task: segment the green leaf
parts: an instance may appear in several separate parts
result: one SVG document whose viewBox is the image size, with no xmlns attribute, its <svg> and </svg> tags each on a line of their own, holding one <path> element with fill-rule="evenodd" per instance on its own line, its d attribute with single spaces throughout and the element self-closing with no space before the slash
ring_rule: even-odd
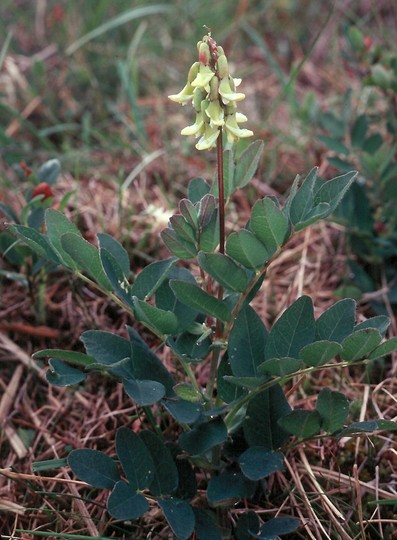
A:
<svg viewBox="0 0 397 540">
<path fill-rule="evenodd" d="M 189 225 L 195 230 L 198 226 L 198 217 L 197 210 L 193 203 L 188 199 L 182 199 L 179 203 L 179 210 L 181 214 Z"/>
<path fill-rule="evenodd" d="M 202 408 L 200 404 L 189 401 L 182 399 L 177 400 L 174 398 L 170 399 L 163 399 L 162 402 L 163 407 L 181 424 L 192 424 L 196 422 L 199 418 L 202 413 Z"/>
<path fill-rule="evenodd" d="M 257 484 L 244 477 L 241 473 L 231 472 L 227 472 L 217 476 L 212 476 L 208 484 L 207 493 L 208 502 L 213 506 L 229 506 L 241 499 L 245 498 L 249 498 L 253 496 Z"/>
<path fill-rule="evenodd" d="M 130 356 L 131 354 L 131 349 L 129 341 L 112 333 L 99 330 L 90 330 L 83 333 L 80 337 L 88 354 L 94 358 L 100 364 L 110 365 Z"/>
<path fill-rule="evenodd" d="M 315 325 L 313 307 L 311 298 L 307 296 L 302 296 L 290 306 L 276 322 L 273 326 L 269 334 L 265 348 L 265 356 L 267 359 L 288 357 L 295 358 L 299 357 L 300 350 L 305 346 L 313 341 L 315 336 Z"/>
<path fill-rule="evenodd" d="M 352 145 L 357 148 L 362 149 L 364 143 L 366 139 L 366 135 L 368 130 L 368 122 L 366 114 L 360 114 L 356 119 L 351 130 L 350 136 Z"/>
<path fill-rule="evenodd" d="M 178 239 L 183 243 L 186 242 L 194 244 L 196 243 L 196 229 L 191 226 L 185 219 L 182 215 L 178 214 L 174 214 L 174 215 L 170 217 L 169 222 L 173 230 L 176 234 Z"/>
<path fill-rule="evenodd" d="M 57 254 L 49 242 L 46 236 L 43 235 L 34 229 L 27 226 L 8 224 L 8 229 L 13 233 L 32 249 L 36 254 L 45 259 L 59 264 L 60 260 Z"/>
<path fill-rule="evenodd" d="M 270 374 L 274 376 L 278 376 L 282 377 L 287 376 L 300 370 L 303 366 L 302 360 L 297 359 L 293 358 L 286 357 L 282 358 L 275 358 L 269 359 L 262 363 L 259 367 L 259 373 L 266 373 Z"/>
<path fill-rule="evenodd" d="M 158 504 L 163 511 L 164 515 L 172 530 L 178 539 L 179 540 L 187 540 L 191 535 L 194 529 L 195 523 L 195 516 L 192 507 L 185 501 L 171 497 L 167 499 L 158 499 Z"/>
<path fill-rule="evenodd" d="M 208 253 L 200 252 L 198 256 L 198 262 L 201 268 L 210 275 L 226 289 L 239 292 L 244 292 L 248 285 L 248 278 L 246 272 L 229 257 L 220 253 Z"/>
<path fill-rule="evenodd" d="M 46 373 L 46 378 L 49 383 L 55 386 L 61 387 L 73 385 L 83 381 L 86 379 L 86 374 L 81 371 L 66 364 L 60 360 L 52 357 L 49 361 L 49 368 Z"/>
<path fill-rule="evenodd" d="M 128 277 L 130 270 L 130 264 L 129 257 L 127 252 L 121 244 L 111 236 L 105 233 L 98 233 L 97 236 L 99 244 L 100 249 L 104 249 L 113 256 L 124 275 Z"/>
<path fill-rule="evenodd" d="M 85 271 L 104 289 L 111 291 L 112 287 L 102 267 L 98 250 L 81 236 L 74 233 L 66 233 L 61 238 L 61 243 L 63 250 L 67 252 L 77 265 Z"/>
<path fill-rule="evenodd" d="M 330 132 L 333 137 L 343 137 L 345 132 L 346 124 L 343 118 L 339 118 L 332 112 L 326 112 L 320 116 L 320 123 L 326 130 Z"/>
<path fill-rule="evenodd" d="M 182 399 L 194 403 L 202 402 L 203 398 L 202 393 L 192 385 L 187 383 L 179 383 L 173 388 L 178 397 Z"/>
<path fill-rule="evenodd" d="M 222 540 L 220 532 L 216 525 L 214 520 L 211 515 L 207 512 L 199 508 L 193 508 L 195 516 L 195 530 L 198 540 Z"/>
<path fill-rule="evenodd" d="M 123 382 L 124 388 L 129 397 L 135 401 L 140 406 L 149 406 L 161 400 L 165 394 L 165 388 L 161 383 L 151 380 L 141 380 L 124 378 Z"/>
<path fill-rule="evenodd" d="M 395 350 L 397 349 L 397 336 L 396 336 L 378 346 L 368 355 L 368 359 L 371 360 L 375 360 L 383 357 L 390 354 Z"/>
<path fill-rule="evenodd" d="M 255 235 L 246 229 L 241 230 L 230 234 L 227 239 L 226 246 L 226 251 L 228 255 L 247 268 L 257 269 L 265 264 L 270 257 L 268 250 L 266 248 L 262 243 Z"/>
<path fill-rule="evenodd" d="M 44 182 L 50 185 L 54 185 L 57 179 L 61 172 L 61 165 L 59 160 L 55 158 L 56 159 L 51 159 L 45 162 L 39 169 L 37 173 L 37 176 L 40 182 Z"/>
<path fill-rule="evenodd" d="M 295 193 L 290 195 L 291 201 L 289 205 L 289 217 L 293 225 L 296 225 L 304 221 L 313 209 L 314 194 L 317 178 L 318 168 L 314 167 L 308 174 L 300 187 Z"/>
<path fill-rule="evenodd" d="M 257 140 L 249 145 L 238 158 L 235 170 L 234 181 L 234 187 L 233 191 L 238 188 L 242 188 L 247 185 L 254 175 L 256 171 L 264 146 L 263 141 Z"/>
<path fill-rule="evenodd" d="M 350 152 L 349 148 L 345 146 L 341 140 L 332 137 L 321 135 L 319 135 L 318 138 L 329 150 L 338 154 L 342 154 L 346 156 L 347 156 L 351 153 Z"/>
<path fill-rule="evenodd" d="M 282 453 L 270 451 L 265 448 L 256 446 L 247 449 L 239 458 L 239 464 L 244 475 L 251 480 L 260 480 L 269 476 L 277 471 L 282 471 L 284 468 L 284 457 Z"/>
<path fill-rule="evenodd" d="M 170 311 L 166 311 L 153 306 L 142 300 L 139 300 L 137 297 L 133 297 L 134 312 L 137 320 L 145 323 L 152 329 L 164 335 L 172 335 L 176 334 L 179 325 L 178 320 L 174 313 Z"/>
<path fill-rule="evenodd" d="M 61 212 L 60 212 L 51 208 L 46 210 L 45 215 L 45 222 L 47 231 L 47 235 L 49 240 L 61 259 L 64 265 L 72 269 L 78 269 L 78 265 L 66 251 L 62 248 L 61 241 L 62 235 L 68 233 L 74 233 L 80 236 L 82 235 L 75 225 L 68 220 Z"/>
<path fill-rule="evenodd" d="M 356 171 L 346 172 L 345 174 L 334 178 L 322 184 L 322 185 L 317 191 L 314 198 L 314 205 L 316 206 L 322 203 L 326 203 L 330 205 L 330 210 L 322 217 L 327 217 L 333 213 L 350 187 L 357 175 Z"/>
<path fill-rule="evenodd" d="M 364 421 L 362 422 L 353 422 L 339 433 L 338 432 L 338 437 L 340 438 L 354 434 L 367 433 L 372 433 L 378 429 L 378 421 Z"/>
<path fill-rule="evenodd" d="M 321 432 L 321 417 L 318 411 L 299 410 L 295 410 L 284 416 L 277 421 L 281 427 L 293 435 L 301 439 L 310 438 Z"/>
<path fill-rule="evenodd" d="M 383 315 L 378 316 L 372 317 L 358 324 L 354 327 L 354 331 L 360 330 L 366 328 L 372 328 L 376 329 L 380 332 L 383 337 L 390 325 L 390 318 Z"/>
<path fill-rule="evenodd" d="M 177 489 L 174 493 L 174 496 L 180 499 L 191 501 L 197 494 L 197 484 L 195 472 L 191 464 L 182 454 L 182 452 L 178 445 L 169 442 L 167 445 L 170 451 L 177 468 L 179 480 Z"/>
<path fill-rule="evenodd" d="M 170 283 L 171 288 L 178 300 L 186 305 L 203 313 L 208 314 L 224 322 L 228 321 L 231 317 L 231 313 L 225 303 L 210 295 L 194 284 L 185 281 L 175 280 L 171 280 Z"/>
<path fill-rule="evenodd" d="M 380 148 L 383 144 L 383 138 L 379 133 L 375 133 L 371 135 L 364 141 L 364 142 L 362 146 L 362 150 L 367 153 L 371 155 L 375 154 Z"/>
<path fill-rule="evenodd" d="M 324 312 L 316 321 L 316 339 L 321 340 L 333 341 L 340 343 L 350 334 L 353 332 L 355 321 L 355 316 L 356 304 L 354 300 L 347 298 L 336 303 Z"/>
<path fill-rule="evenodd" d="M 290 533 L 294 531 L 298 528 L 300 524 L 300 520 L 296 518 L 288 517 L 277 517 L 279 518 L 274 518 L 265 523 L 257 534 L 253 534 L 252 537 L 259 540 L 277 540 L 280 534 L 281 535 Z"/>
<path fill-rule="evenodd" d="M 38 359 L 50 357 L 54 357 L 72 364 L 80 366 L 88 366 L 96 362 L 93 357 L 77 351 L 66 351 L 58 349 L 46 349 L 35 352 L 31 358 Z"/>
<path fill-rule="evenodd" d="M 250 217 L 249 228 L 262 243 L 270 255 L 274 254 L 286 240 L 289 230 L 289 225 L 288 220 L 270 197 L 259 200 L 255 203 Z"/>
<path fill-rule="evenodd" d="M 203 454 L 215 446 L 222 444 L 227 439 L 227 428 L 221 417 L 217 417 L 209 421 L 201 423 L 193 427 L 192 430 L 181 433 L 179 440 L 180 447 L 187 452 L 194 455 Z"/>
<path fill-rule="evenodd" d="M 228 351 L 229 359 L 233 375 L 240 377 L 248 376 L 249 377 L 258 375 L 257 367 L 263 362 L 264 358 L 265 343 L 267 338 L 267 331 L 262 321 L 251 306 L 247 306 L 245 309 L 241 310 L 236 319 L 230 333 L 228 344 Z"/>
<path fill-rule="evenodd" d="M 232 375 L 232 372 L 230 364 L 226 355 L 222 359 L 219 365 L 217 373 L 217 394 L 222 401 L 226 403 L 230 403 L 245 394 L 247 392 L 243 389 L 227 381 L 225 378 Z"/>
<path fill-rule="evenodd" d="M 173 389 L 175 382 L 172 376 L 159 358 L 155 355 L 151 349 L 133 328 L 127 326 L 127 330 L 130 338 L 132 355 L 133 376 L 138 380 L 154 380 L 162 384 L 166 390 L 166 396 L 175 397 Z"/>
<path fill-rule="evenodd" d="M 288 437 L 288 433 L 278 425 L 279 419 L 289 413 L 291 409 L 280 386 L 275 385 L 250 399 L 248 404 L 246 416 L 243 423 L 244 435 L 249 446 L 261 446 L 268 450 L 276 450 L 285 442 Z"/>
<path fill-rule="evenodd" d="M 341 428 L 346 421 L 349 411 L 349 403 L 344 394 L 338 392 L 332 391 L 328 388 L 323 388 L 319 394 L 316 405 L 316 409 L 320 415 L 322 420 L 322 429 L 328 433 L 332 434 Z"/>
<path fill-rule="evenodd" d="M 202 337 L 188 332 L 183 332 L 181 335 L 180 333 L 175 341 L 170 336 L 167 340 L 167 345 L 169 345 L 176 354 L 182 357 L 187 361 L 192 362 L 197 362 L 207 357 L 212 343 L 211 339 L 208 337 L 198 341 Z"/>
<path fill-rule="evenodd" d="M 342 352 L 342 346 L 338 343 L 334 341 L 321 340 L 310 344 L 301 349 L 300 353 L 300 357 L 307 366 L 317 367 L 325 364 L 332 360 L 336 356 Z"/>
<path fill-rule="evenodd" d="M 164 243 L 171 253 L 178 258 L 183 259 L 190 259 L 195 257 L 197 253 L 196 246 L 192 243 L 185 241 L 182 242 L 176 234 L 173 229 L 169 228 L 165 228 L 161 233 L 161 237 Z"/>
<path fill-rule="evenodd" d="M 218 209 L 215 209 L 212 214 L 209 220 L 205 224 L 201 226 L 198 245 L 198 251 L 210 252 L 214 251 L 219 243 L 219 228 Z"/>
<path fill-rule="evenodd" d="M 154 262 L 145 267 L 137 276 L 131 290 L 132 294 L 142 300 L 149 299 L 158 289 L 169 275 L 175 264 L 177 259 L 174 257 L 168 259 Z"/>
<path fill-rule="evenodd" d="M 343 160 L 337 157 L 327 157 L 327 161 L 328 161 L 330 165 L 342 171 L 348 172 L 352 170 L 352 165 L 349 161 Z"/>
<path fill-rule="evenodd" d="M 125 427 L 117 429 L 116 440 L 116 451 L 126 477 L 132 490 L 143 490 L 149 487 L 154 477 L 154 464 L 151 455 L 146 446 L 137 434 Z"/>
<path fill-rule="evenodd" d="M 329 214 L 330 205 L 327 203 L 320 203 L 309 211 L 299 223 L 295 224 L 295 232 L 298 232 L 302 230 L 328 216 Z"/>
<path fill-rule="evenodd" d="M 99 252 L 101 264 L 105 274 L 112 286 L 114 291 L 119 297 L 125 301 L 127 305 L 133 308 L 131 290 L 131 286 L 127 279 L 127 278 L 121 267 L 114 256 L 104 248 L 100 248 Z"/>
<path fill-rule="evenodd" d="M 154 465 L 154 476 L 149 488 L 151 492 L 154 496 L 170 495 L 178 488 L 178 472 L 176 466 L 169 449 L 165 445 L 162 439 L 155 434 L 149 431 L 142 431 L 139 435 L 149 451 L 151 455 Z"/>
<path fill-rule="evenodd" d="M 97 488 L 112 489 L 116 483 L 120 478 L 115 461 L 105 454 L 97 450 L 85 449 L 77 449 L 71 451 L 67 458 L 68 464 L 71 468 L 74 474 L 81 480 Z"/>
<path fill-rule="evenodd" d="M 344 339 L 342 343 L 342 347 L 341 358 L 347 361 L 351 362 L 362 359 L 369 355 L 380 343 L 382 340 L 382 336 L 378 330 L 370 328 L 365 328 L 355 332 Z"/>
<path fill-rule="evenodd" d="M 150 508 L 148 500 L 142 495 L 137 493 L 127 484 L 123 481 L 119 480 L 115 485 L 107 501 L 107 509 L 109 513 L 114 519 L 121 520 L 133 520 L 137 519 L 147 512 Z"/>
<path fill-rule="evenodd" d="M 189 200 L 194 204 L 200 201 L 204 196 L 210 192 L 210 187 L 208 183 L 201 177 L 196 177 L 189 181 L 188 196 Z"/>
</svg>

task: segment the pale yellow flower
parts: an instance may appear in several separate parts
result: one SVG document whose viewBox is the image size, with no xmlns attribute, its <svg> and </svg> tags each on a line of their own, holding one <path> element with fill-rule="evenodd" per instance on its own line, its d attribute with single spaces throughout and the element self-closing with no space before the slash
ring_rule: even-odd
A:
<svg viewBox="0 0 397 540">
<path fill-rule="evenodd" d="M 210 124 L 205 124 L 205 131 L 204 133 L 196 145 L 196 149 L 200 150 L 204 150 L 213 148 L 216 144 L 217 139 L 220 133 L 219 128 L 215 126 L 211 126 Z"/>
<path fill-rule="evenodd" d="M 221 79 L 219 87 L 219 94 L 221 95 L 223 103 L 226 105 L 230 102 L 234 102 L 243 100 L 245 98 L 245 94 L 241 93 L 236 93 L 234 89 L 232 89 L 231 85 L 232 83 L 234 87 L 233 79 L 228 77 L 224 77 L 226 78 Z"/>
<path fill-rule="evenodd" d="M 237 122 L 236 113 L 226 115 L 225 124 L 225 128 L 228 144 L 232 144 L 237 141 L 241 138 L 245 138 L 253 136 L 253 132 L 247 129 L 243 129 L 239 127 Z"/>
</svg>

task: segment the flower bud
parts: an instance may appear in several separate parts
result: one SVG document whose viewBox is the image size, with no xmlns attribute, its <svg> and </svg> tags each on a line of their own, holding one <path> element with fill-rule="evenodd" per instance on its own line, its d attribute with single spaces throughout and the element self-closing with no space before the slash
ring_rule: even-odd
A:
<svg viewBox="0 0 397 540">
<path fill-rule="evenodd" d="M 223 79 L 229 76 L 229 72 L 227 59 L 225 55 L 223 54 L 218 57 L 217 65 L 219 77 L 221 79 Z"/>
<path fill-rule="evenodd" d="M 207 43 L 202 42 L 200 45 L 199 50 L 199 60 L 200 64 L 207 65 L 208 65 L 211 59 L 211 56 L 209 47 Z"/>
<path fill-rule="evenodd" d="M 196 62 L 194 63 L 193 63 L 189 70 L 188 75 L 188 83 L 191 83 L 196 77 L 198 73 L 200 64 L 198 63 L 200 62 Z"/>
</svg>

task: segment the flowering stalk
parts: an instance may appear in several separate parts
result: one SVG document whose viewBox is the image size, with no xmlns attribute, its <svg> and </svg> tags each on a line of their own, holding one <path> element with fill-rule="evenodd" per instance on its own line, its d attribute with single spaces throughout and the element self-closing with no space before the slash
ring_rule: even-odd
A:
<svg viewBox="0 0 397 540">
<path fill-rule="evenodd" d="M 225 200 L 223 170 L 223 135 L 224 133 L 228 144 L 232 145 L 241 138 L 249 137 L 253 135 L 252 131 L 240 128 L 239 123 L 247 121 L 247 117 L 237 111 L 237 103 L 245 98 L 245 94 L 236 91 L 236 87 L 241 83 L 241 79 L 235 79 L 230 75 L 227 58 L 222 47 L 218 46 L 209 32 L 197 45 L 198 51 L 198 61 L 194 62 L 189 71 L 186 86 L 177 94 L 168 96 L 171 100 L 184 105 L 188 102 L 192 103 L 195 114 L 195 120 L 193 124 L 186 127 L 181 131 L 181 135 L 193 135 L 199 139 L 195 146 L 199 150 L 209 150 L 216 147 L 217 151 L 217 170 L 219 209 L 219 252 L 224 255 L 225 249 Z M 207 397 L 210 398 L 213 390 L 219 358 L 220 349 L 214 350 L 211 363 Z M 216 324 L 216 340 L 222 339 L 223 327 L 219 319 Z M 223 299 L 223 290 L 221 286 L 218 291 L 218 298 Z"/>
</svg>

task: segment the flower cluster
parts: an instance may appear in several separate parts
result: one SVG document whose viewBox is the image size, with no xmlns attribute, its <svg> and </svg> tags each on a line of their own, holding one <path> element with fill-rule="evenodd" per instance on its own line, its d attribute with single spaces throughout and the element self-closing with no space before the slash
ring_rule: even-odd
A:
<svg viewBox="0 0 397 540">
<path fill-rule="evenodd" d="M 235 79 L 230 76 L 227 59 L 222 47 L 218 46 L 210 35 L 206 35 L 197 45 L 200 59 L 192 65 L 189 71 L 187 83 L 180 93 L 168 96 L 170 100 L 183 104 L 192 102 L 196 115 L 195 123 L 181 130 L 182 135 L 193 135 L 200 138 L 195 147 L 199 150 L 210 149 L 214 147 L 223 128 L 225 130 L 228 142 L 232 144 L 239 139 L 252 136 L 254 132 L 239 127 L 239 123 L 247 121 L 247 117 L 237 111 L 237 102 L 246 98 L 243 93 L 236 92 L 236 87 L 241 83 L 241 79 Z"/>
</svg>

